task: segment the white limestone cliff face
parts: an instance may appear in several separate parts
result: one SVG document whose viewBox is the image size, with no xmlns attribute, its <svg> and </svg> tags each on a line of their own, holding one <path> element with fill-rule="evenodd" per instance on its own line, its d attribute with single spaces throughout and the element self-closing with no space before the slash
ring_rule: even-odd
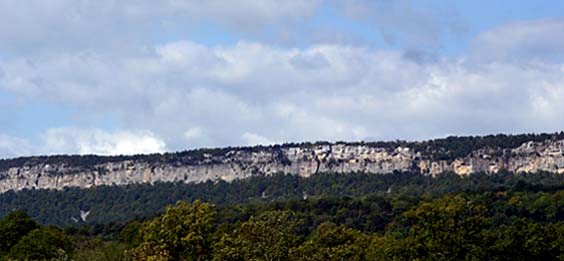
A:
<svg viewBox="0 0 564 261">
<path fill-rule="evenodd" d="M 451 171 L 463 176 L 478 172 L 495 173 L 502 169 L 518 172 L 533 172 L 544 171 L 564 173 L 564 140 L 540 142 L 527 142 L 512 150 L 484 149 L 473 152 L 465 157 L 449 160 L 434 160 L 408 147 L 398 147 L 390 149 L 358 145 L 336 144 L 282 147 L 260 150 L 232 149 L 221 155 L 204 155 L 203 159 L 188 163 L 179 162 L 175 163 L 146 160 L 129 160 L 101 163 L 86 167 L 74 166 L 62 163 L 49 164 L 39 163 L 13 167 L 0 171 L 0 193 L 12 190 L 16 191 L 24 189 L 62 189 L 66 187 L 79 187 L 86 188 L 103 185 L 122 185 L 140 183 L 169 182 L 201 182 L 209 180 L 224 180 L 229 181 L 246 178 L 259 174 L 289 173 L 306 177 L 316 173 L 329 172 L 345 173 L 360 172 L 383 174 L 399 171 L 415 171 L 433 176 L 443 172 Z"/>
</svg>

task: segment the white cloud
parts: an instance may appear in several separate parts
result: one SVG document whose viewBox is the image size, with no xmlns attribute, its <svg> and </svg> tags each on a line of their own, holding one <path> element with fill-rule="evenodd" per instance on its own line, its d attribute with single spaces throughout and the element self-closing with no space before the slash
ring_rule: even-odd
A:
<svg viewBox="0 0 564 261">
<path fill-rule="evenodd" d="M 263 136 L 253 133 L 249 132 L 245 132 L 241 137 L 246 144 L 244 145 L 265 145 L 276 144 L 277 142 L 271 140 Z"/>
<path fill-rule="evenodd" d="M 184 133 L 184 138 L 190 141 L 196 139 L 201 138 L 203 135 L 203 129 L 200 127 L 194 127 L 192 128 L 191 128 L 185 132 Z"/>
<path fill-rule="evenodd" d="M 449 134 L 478 134 L 504 132 L 552 131 L 564 128 L 564 123 L 556 119 L 564 117 L 564 108 L 559 102 L 564 94 L 563 64 L 539 63 L 526 67 L 507 62 L 473 64 L 463 59 L 442 59 L 432 63 L 415 63 L 398 51 L 381 51 L 341 45 L 317 45 L 302 49 L 273 47 L 265 44 L 242 42 L 232 46 L 207 47 L 190 42 L 174 42 L 165 45 L 156 46 L 151 54 L 142 56 L 114 57 L 104 53 L 80 52 L 57 56 L 37 56 L 0 63 L 5 73 L 0 80 L 0 87 L 30 102 L 39 101 L 63 105 L 84 115 L 112 116 L 127 130 L 150 130 L 155 136 L 140 134 L 130 136 L 119 134 L 67 134 L 69 138 L 53 141 L 53 148 L 60 148 L 59 152 L 74 151 L 110 154 L 131 152 L 160 151 L 164 149 L 179 150 L 188 148 L 270 143 L 277 141 L 391 139 L 416 139 L 437 137 Z M 118 142 L 117 137 L 138 137 L 150 141 L 141 148 L 122 149 L 133 144 Z"/>
<path fill-rule="evenodd" d="M 110 132 L 99 129 L 56 128 L 54 129 L 48 129 L 42 136 L 44 144 L 40 150 L 47 154 L 61 154 L 68 153 L 89 154 L 112 155 L 120 155 L 158 153 L 166 151 L 166 143 L 149 131 L 116 131 Z"/>
<path fill-rule="evenodd" d="M 0 90 L 9 101 L 0 105 L 6 111 L 26 110 L 26 104 L 48 105 L 57 109 L 44 115 L 65 114 L 61 119 L 40 121 L 37 137 L 0 135 L 0 157 L 34 154 L 73 153 L 121 154 L 158 152 L 198 147 L 211 147 L 297 141 L 383 139 L 421 139 L 453 134 L 480 134 L 500 132 L 536 132 L 563 130 L 564 100 L 564 20 L 559 18 L 509 23 L 480 34 L 473 42 L 471 49 L 457 58 L 443 58 L 426 51 L 438 46 L 446 35 L 461 33 L 456 14 L 450 9 L 422 9 L 408 1 L 325 0 L 265 1 L 240 0 L 228 1 L 165 0 L 157 3 L 148 0 L 100 1 L 42 0 L 0 1 Z M 290 48 L 267 38 L 286 30 L 308 39 L 325 32 L 306 20 L 317 15 L 334 15 L 318 8 L 322 4 L 328 4 L 353 22 L 355 30 L 381 34 L 391 45 L 413 47 L 409 51 L 382 49 L 326 42 L 352 42 L 324 40 L 319 44 Z M 168 39 L 191 39 L 198 26 L 217 30 L 229 39 L 251 39 L 223 45 L 206 45 L 188 40 L 173 41 Z M 4 117 L 0 121 L 6 127 L 27 125 L 12 123 L 25 117 Z M 107 119 L 114 131 L 94 128 Z"/>
<path fill-rule="evenodd" d="M 73 127 L 49 128 L 42 132 L 37 143 L 33 143 L 26 139 L 0 134 L 0 158 L 5 158 L 30 155 L 78 154 L 119 155 L 145 154 L 152 153 L 161 153 L 168 150 L 164 141 L 150 131 L 130 130 L 124 130 L 106 131 L 101 129 L 93 128 L 84 129 Z"/>
</svg>

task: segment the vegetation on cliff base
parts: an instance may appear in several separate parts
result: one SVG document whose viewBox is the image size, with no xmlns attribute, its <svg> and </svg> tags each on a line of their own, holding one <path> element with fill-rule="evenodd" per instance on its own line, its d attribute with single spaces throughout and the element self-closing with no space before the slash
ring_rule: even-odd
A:
<svg viewBox="0 0 564 261">
<path fill-rule="evenodd" d="M 493 175 L 480 174 L 467 177 L 446 174 L 434 179 L 411 173 L 397 173 L 390 175 L 370 175 L 357 173 L 348 175 L 326 174 L 303 180 L 294 176 L 278 175 L 270 177 L 259 177 L 230 184 L 199 184 L 202 188 L 191 188 L 191 193 L 201 190 L 202 200 L 186 199 L 169 205 L 156 212 L 141 213 L 136 219 L 130 212 L 119 210 L 126 207 L 125 201 L 109 200 L 123 191 L 103 196 L 112 187 L 83 190 L 83 196 L 98 200 L 107 200 L 96 205 L 125 218 L 120 221 L 108 222 L 98 218 L 95 222 L 77 223 L 62 230 L 43 221 L 39 225 L 22 211 L 8 212 L 0 222 L 0 259 L 33 260 L 37 259 L 110 260 L 483 260 L 564 260 L 564 175 L 546 173 L 519 175 L 508 173 Z M 160 197 L 172 200 L 170 193 L 182 195 L 182 190 L 189 187 L 177 187 L 146 197 L 141 187 L 129 187 L 131 205 L 146 202 L 148 206 L 157 206 Z M 58 195 L 78 195 L 72 190 L 62 191 L 31 191 L 14 193 L 9 196 L 40 200 L 43 195 L 52 200 Z M 37 213 L 45 213 L 45 208 L 60 207 L 61 202 L 53 202 L 38 209 Z M 254 189 L 257 196 L 245 199 L 244 189 Z M 307 199 L 302 192 L 309 187 Z"/>
<path fill-rule="evenodd" d="M 180 200 L 190 202 L 198 199 L 215 204 L 221 208 L 236 204 L 271 205 L 283 201 L 308 199 L 312 202 L 323 199 L 372 197 L 377 196 L 382 198 L 399 197 L 410 197 L 415 198 L 434 197 L 450 193 L 479 193 L 487 191 L 515 191 L 546 192 L 564 189 L 564 175 L 547 173 L 519 174 L 504 172 L 493 175 L 478 173 L 465 177 L 449 173 L 433 177 L 407 172 L 397 172 L 392 174 L 380 175 L 361 173 L 338 174 L 332 173 L 322 173 L 306 178 L 293 175 L 258 176 L 230 183 L 222 181 L 193 184 L 175 183 L 140 184 L 124 186 L 104 186 L 87 189 L 69 188 L 62 190 L 25 190 L 0 194 L 0 217 L 6 215 L 9 211 L 19 209 L 26 211 L 29 215 L 43 224 L 54 224 L 62 226 L 88 224 L 92 225 L 113 223 L 120 224 L 129 220 L 150 218 L 165 210 L 165 207 Z M 83 221 L 80 215 L 81 211 L 88 214 Z"/>
<path fill-rule="evenodd" d="M 512 205 L 523 203 L 519 200 L 528 194 L 502 195 L 497 192 L 495 196 L 486 194 L 479 195 L 447 195 L 413 204 L 407 199 L 395 199 L 400 202 L 389 202 L 396 213 L 392 214 L 382 230 L 378 232 L 349 227 L 341 222 L 324 220 L 322 212 L 327 210 L 317 209 L 306 201 L 299 203 L 294 202 L 276 210 L 262 209 L 246 218 L 235 215 L 230 223 L 219 216 L 229 215 L 226 209 L 220 209 L 211 204 L 196 201 L 190 204 L 180 201 L 174 206 L 169 206 L 163 214 L 147 221 L 130 223 L 114 233 L 90 235 L 81 230 L 64 233 L 56 227 L 41 227 L 30 230 L 15 230 L 20 240 L 9 249 L 2 248 L 3 258 L 21 260 L 129 260 L 484 260 L 564 260 L 564 223 L 561 216 L 559 221 L 540 221 L 511 211 Z M 564 198 L 563 193 L 556 193 L 543 200 L 550 205 L 558 198 Z M 336 209 L 338 213 L 350 212 L 345 203 Z M 504 213 L 508 219 L 503 223 L 497 215 Z M 487 199 L 497 197 L 495 204 L 488 204 Z M 4 218 L 3 223 L 11 222 L 12 214 Z M 368 204 L 360 200 L 351 200 L 358 204 Z M 234 208 L 247 208 L 237 204 Z M 352 219 L 361 218 L 352 214 Z"/>
</svg>

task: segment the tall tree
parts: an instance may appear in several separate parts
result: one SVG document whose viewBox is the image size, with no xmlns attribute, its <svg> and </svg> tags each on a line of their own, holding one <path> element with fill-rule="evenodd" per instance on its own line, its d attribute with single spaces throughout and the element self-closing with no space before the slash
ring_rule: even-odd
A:
<svg viewBox="0 0 564 261">
<path fill-rule="evenodd" d="M 189 259 L 196 260 L 201 260 L 205 258 L 210 254 L 211 244 L 211 231 L 215 220 L 216 214 L 215 206 L 197 200 L 191 204 L 181 201 L 177 202 L 176 206 L 169 206 L 163 215 L 144 224 L 142 229 L 143 239 L 143 243 L 132 254 L 135 259 L 161 260 L 166 260 L 170 259 L 177 260 Z"/>
<path fill-rule="evenodd" d="M 39 227 L 37 223 L 28 216 L 28 214 L 23 211 L 19 210 L 20 211 L 9 212 L 0 222 L 0 254 L 4 254 L 10 251 L 11 248 L 19 242 L 19 240 L 29 233 L 31 231 Z"/>
<path fill-rule="evenodd" d="M 289 260 L 288 255 L 290 249 L 298 245 L 299 239 L 296 232 L 300 221 L 296 219 L 294 212 L 288 211 L 267 211 L 256 217 L 252 217 L 249 221 L 241 223 L 231 232 L 220 237 L 214 248 L 215 251 L 214 260 Z"/>
<path fill-rule="evenodd" d="M 9 254 L 9 257 L 17 260 L 48 260 L 55 259 L 60 260 L 68 257 L 72 250 L 72 243 L 62 230 L 55 226 L 45 226 L 32 231 L 26 235 L 14 246 L 12 248 Z"/>
</svg>

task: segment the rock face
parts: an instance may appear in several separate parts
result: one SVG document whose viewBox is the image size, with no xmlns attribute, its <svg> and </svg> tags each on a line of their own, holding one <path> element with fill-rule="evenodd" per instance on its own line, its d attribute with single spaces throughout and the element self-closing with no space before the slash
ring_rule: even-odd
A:
<svg viewBox="0 0 564 261">
<path fill-rule="evenodd" d="M 172 182 L 201 182 L 209 180 L 224 180 L 229 181 L 246 178 L 259 174 L 287 173 L 307 177 L 315 173 L 328 172 L 346 173 L 351 172 L 365 172 L 379 174 L 384 174 L 396 171 L 413 171 L 428 175 L 436 175 L 443 172 L 453 172 L 463 176 L 478 172 L 495 173 L 503 169 L 516 172 L 534 172 L 543 171 L 564 173 L 564 140 L 548 140 L 540 142 L 526 142 L 514 149 L 482 148 L 471 152 L 466 156 L 447 160 L 435 159 L 424 152 L 418 151 L 408 146 L 380 147 L 361 144 L 323 144 L 289 145 L 269 147 L 232 149 L 224 149 L 212 154 L 201 153 L 198 157 L 178 155 L 170 159 L 167 155 L 133 156 L 110 160 L 103 160 L 110 157 L 97 157 L 98 161 L 92 164 L 73 164 L 71 160 L 53 161 L 29 160 L 20 165 L 10 164 L 0 169 L 0 192 L 27 189 L 62 189 L 66 187 L 81 187 L 86 188 L 103 185 L 123 185 L 135 183 Z M 60 158 L 68 159 L 79 156 L 60 156 Z"/>
</svg>

